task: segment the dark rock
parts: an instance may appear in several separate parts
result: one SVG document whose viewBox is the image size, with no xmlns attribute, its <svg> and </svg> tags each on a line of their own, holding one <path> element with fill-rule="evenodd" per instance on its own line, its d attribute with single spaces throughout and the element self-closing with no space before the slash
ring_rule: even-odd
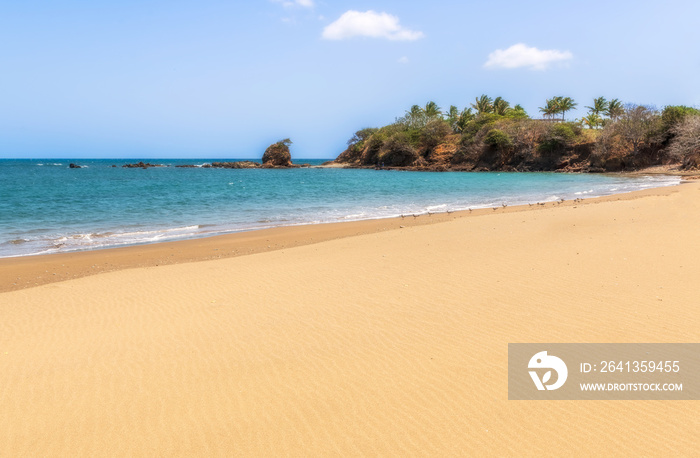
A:
<svg viewBox="0 0 700 458">
<path fill-rule="evenodd" d="M 396 141 L 390 139 L 380 151 L 380 153 L 378 157 L 380 165 L 384 166 L 401 167 L 411 166 L 419 157 L 415 150 L 408 142 Z"/>
<path fill-rule="evenodd" d="M 619 172 L 625 170 L 626 164 L 623 158 L 617 157 L 611 157 L 613 158 L 608 158 L 603 162 L 605 170 L 609 172 Z"/>
<path fill-rule="evenodd" d="M 588 167 L 587 170 L 588 173 L 605 173 L 606 171 L 604 168 L 600 167 Z"/>
<path fill-rule="evenodd" d="M 126 164 L 121 167 L 126 168 L 141 168 L 146 169 L 152 167 L 163 167 L 165 166 L 161 164 L 157 164 L 145 163 L 141 161 L 141 162 L 130 164 Z"/>
<path fill-rule="evenodd" d="M 70 163 L 69 166 L 69 168 L 73 169 L 77 169 L 82 168 L 81 166 L 73 163 Z"/>
<path fill-rule="evenodd" d="M 269 146 L 265 151 L 262 157 L 263 166 L 264 168 L 293 167 L 289 146 L 292 142 L 288 139 L 285 139 Z"/>
<path fill-rule="evenodd" d="M 260 168 L 261 164 L 251 161 L 234 161 L 232 162 L 214 162 L 209 166 L 212 168 L 218 168 L 237 169 Z"/>
</svg>

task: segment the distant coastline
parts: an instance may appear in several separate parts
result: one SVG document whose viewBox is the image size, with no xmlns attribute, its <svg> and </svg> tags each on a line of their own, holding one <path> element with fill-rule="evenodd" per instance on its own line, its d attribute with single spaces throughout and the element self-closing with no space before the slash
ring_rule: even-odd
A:
<svg viewBox="0 0 700 458">
<path fill-rule="evenodd" d="M 328 168 L 357 168 L 420 171 L 437 171 L 570 172 L 575 173 L 642 172 L 684 175 L 696 173 L 700 168 L 700 110 L 683 105 L 667 106 L 660 110 L 647 106 L 621 103 L 617 98 L 609 101 L 602 97 L 594 99 L 586 117 L 567 122 L 564 115 L 579 104 L 569 97 L 552 97 L 540 108 L 543 118 L 531 118 L 520 105 L 512 106 L 499 96 L 494 99 L 482 94 L 471 106 L 460 111 L 455 105 L 444 111 L 432 101 L 423 106 L 414 105 L 393 123 L 379 128 L 365 128 L 355 132 L 347 143 L 348 147 L 334 159 L 319 165 L 293 163 L 289 146 L 293 143 L 289 138 L 270 144 L 260 160 L 214 161 L 202 164 L 179 164 L 177 168 L 224 168 L 228 169 L 317 167 Z M 140 161 L 121 165 L 125 168 L 151 168 L 165 165 Z M 80 163 L 71 163 L 70 168 L 81 168 Z"/>
<path fill-rule="evenodd" d="M 670 171 L 682 173 L 700 168 L 700 110 L 685 106 L 668 106 L 659 111 L 652 107 L 629 104 L 623 105 L 617 98 L 609 101 L 602 97 L 594 99 L 586 117 L 568 122 L 564 114 L 579 104 L 569 97 L 555 97 L 546 101 L 542 119 L 531 118 L 520 105 L 512 106 L 502 98 L 482 95 L 470 107 L 460 111 L 455 105 L 444 111 L 433 102 L 429 102 L 423 107 L 415 105 L 393 123 L 379 128 L 367 128 L 357 131 L 348 142 L 348 148 L 329 164 L 352 167 L 389 168 L 423 171 L 503 171 L 612 172 L 635 171 L 653 167 L 665 167 Z"/>
</svg>

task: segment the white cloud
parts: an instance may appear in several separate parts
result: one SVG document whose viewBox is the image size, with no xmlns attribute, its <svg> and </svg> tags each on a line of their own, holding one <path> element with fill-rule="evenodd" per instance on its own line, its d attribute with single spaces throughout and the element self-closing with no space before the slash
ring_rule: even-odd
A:
<svg viewBox="0 0 700 458">
<path fill-rule="evenodd" d="M 398 17 L 383 12 L 379 13 L 371 10 L 364 12 L 349 10 L 343 14 L 335 21 L 324 28 L 322 35 L 323 38 L 329 40 L 341 40 L 359 36 L 388 39 L 398 41 L 410 41 L 422 38 L 425 35 L 419 31 L 413 31 L 400 26 Z"/>
<path fill-rule="evenodd" d="M 313 8 L 314 4 L 313 0 L 272 0 L 273 2 L 282 4 L 286 8 L 294 7 L 295 6 L 299 6 L 307 8 Z"/>
<path fill-rule="evenodd" d="M 398 59 L 398 63 L 405 64 L 409 63 L 409 61 L 408 57 L 404 56 Z"/>
<path fill-rule="evenodd" d="M 502 68 L 511 69 L 524 67 L 528 67 L 535 70 L 545 70 L 551 63 L 565 61 L 573 58 L 572 53 L 568 51 L 550 50 L 541 50 L 535 47 L 529 47 L 521 42 L 503 50 L 500 48 L 489 54 L 487 62 L 483 66 L 489 68 Z"/>
</svg>

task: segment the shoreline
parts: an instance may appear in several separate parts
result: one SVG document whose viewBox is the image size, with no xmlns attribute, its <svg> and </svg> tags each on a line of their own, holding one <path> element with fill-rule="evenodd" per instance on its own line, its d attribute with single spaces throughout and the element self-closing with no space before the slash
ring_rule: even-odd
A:
<svg viewBox="0 0 700 458">
<path fill-rule="evenodd" d="M 651 195 L 667 195 L 679 186 L 689 182 L 683 176 L 679 185 L 652 188 L 599 197 L 503 207 L 494 207 L 419 215 L 365 220 L 284 226 L 188 239 L 115 247 L 47 254 L 0 258 L 0 293 L 127 269 L 186 263 L 236 257 L 290 248 L 343 238 L 444 222 L 461 218 L 504 213 L 541 210 L 567 206 L 586 205 L 617 200 L 629 200 Z"/>
<path fill-rule="evenodd" d="M 410 174 L 391 171 L 388 175 L 377 175 L 378 171 L 335 169 L 334 173 L 309 170 L 261 173 L 246 171 L 186 171 L 125 172 L 110 167 L 111 160 L 93 160 L 89 164 L 92 172 L 55 171 L 39 167 L 17 166 L 18 173 L 3 168 L 4 189 L 11 197 L 3 207 L 11 218 L 5 218 L 1 225 L 0 258 L 58 254 L 207 237 L 286 225 L 312 224 L 392 217 L 410 213 L 453 211 L 504 204 L 517 205 L 552 199 L 605 195 L 656 186 L 678 184 L 679 175 L 626 177 L 619 174 L 596 175 L 543 173 L 452 173 L 448 176 L 431 173 Z M 36 176 L 44 185 L 24 189 L 25 176 Z M 281 197 L 295 196 L 293 202 Z M 315 194 L 321 188 L 329 191 Z"/>
</svg>

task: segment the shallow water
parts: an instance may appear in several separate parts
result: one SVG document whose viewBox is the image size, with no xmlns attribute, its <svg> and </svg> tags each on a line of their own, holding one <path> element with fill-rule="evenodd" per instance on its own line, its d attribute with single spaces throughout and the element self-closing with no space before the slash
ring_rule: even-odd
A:
<svg viewBox="0 0 700 458">
<path fill-rule="evenodd" d="M 231 169 L 175 168 L 177 164 L 205 164 L 211 160 L 149 160 L 171 167 L 127 170 L 120 165 L 134 160 L 52 160 L 0 160 L 0 257 L 71 251 L 196 237 L 277 226 L 380 218 L 409 214 L 520 204 L 605 195 L 678 184 L 680 177 L 629 177 L 593 174 L 462 172 L 413 172 L 354 169 Z M 323 160 L 295 160 L 299 163 L 321 164 Z M 70 161 L 87 167 L 69 170 Z"/>
</svg>

